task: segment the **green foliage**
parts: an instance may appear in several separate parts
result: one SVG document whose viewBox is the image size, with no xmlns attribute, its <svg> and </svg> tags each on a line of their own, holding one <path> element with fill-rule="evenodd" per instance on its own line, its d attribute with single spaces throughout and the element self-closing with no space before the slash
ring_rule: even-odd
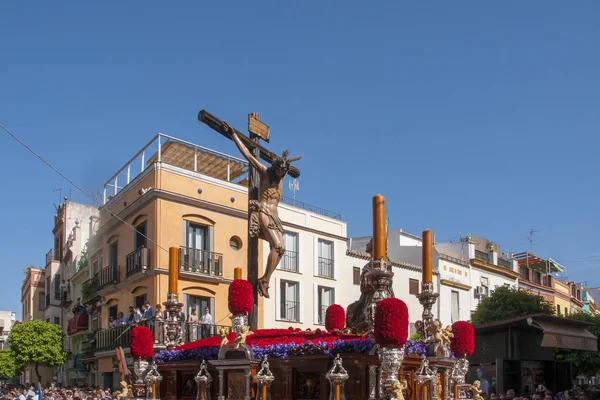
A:
<svg viewBox="0 0 600 400">
<path fill-rule="evenodd" d="M 541 314 L 554 315 L 554 309 L 553 305 L 540 296 L 536 295 L 510 287 L 504 286 L 496 288 L 490 296 L 482 300 L 471 317 L 471 322 L 475 325 L 510 319 L 530 314 Z"/>
<path fill-rule="evenodd" d="M 582 350 L 560 349 L 555 349 L 555 358 L 558 360 L 570 362 L 572 364 L 574 375 L 582 374 L 588 376 L 593 376 L 600 373 L 600 351 L 595 352 Z M 572 314 L 566 317 L 578 321 L 582 321 L 594 324 L 586 329 L 598 337 L 600 334 L 600 316 L 596 316 L 583 312 Z"/>
<path fill-rule="evenodd" d="M 19 370 L 18 365 L 17 365 L 14 354 L 10 350 L 0 351 L 0 380 L 7 380 L 12 378 L 19 374 Z"/>
<path fill-rule="evenodd" d="M 35 268 L 34 266 L 30 265 L 28 265 L 24 270 L 23 272 L 25 276 L 29 276 L 30 273 L 33 268 Z"/>
<path fill-rule="evenodd" d="M 424 340 L 423 339 L 418 333 L 413 333 L 415 334 L 410 335 L 409 340 L 414 341 L 420 342 Z"/>
<path fill-rule="evenodd" d="M 89 300 L 92 295 L 98 291 L 98 285 L 94 282 L 90 280 L 88 280 L 82 284 L 82 290 L 81 292 L 83 301 Z"/>
<path fill-rule="evenodd" d="M 38 380 L 42 380 L 37 369 L 40 364 L 45 364 L 51 367 L 57 367 L 61 365 L 66 361 L 67 355 L 63 350 L 63 332 L 60 326 L 51 324 L 41 320 L 36 320 L 16 325 L 10 331 L 8 342 L 17 365 L 24 365 L 27 363 L 35 363 Z"/>
</svg>

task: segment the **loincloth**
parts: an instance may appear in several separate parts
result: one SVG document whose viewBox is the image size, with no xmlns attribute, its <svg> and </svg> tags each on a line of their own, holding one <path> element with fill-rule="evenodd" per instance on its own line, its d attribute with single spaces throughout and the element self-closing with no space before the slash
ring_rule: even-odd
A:
<svg viewBox="0 0 600 400">
<path fill-rule="evenodd" d="M 279 231 L 279 232 L 283 233 L 283 228 L 281 220 L 278 216 L 272 215 L 266 208 L 262 207 L 259 202 L 255 200 L 251 200 L 249 203 L 249 210 L 250 215 L 249 222 L 249 233 L 250 237 L 260 237 L 262 232 L 261 231 L 260 220 L 259 216 L 262 213 L 268 216 L 269 220 L 267 227 L 267 229 Z"/>
</svg>

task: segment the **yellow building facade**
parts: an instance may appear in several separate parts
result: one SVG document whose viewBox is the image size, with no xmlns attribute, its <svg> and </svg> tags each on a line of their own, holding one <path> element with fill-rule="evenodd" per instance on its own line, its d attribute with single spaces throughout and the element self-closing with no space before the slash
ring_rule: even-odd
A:
<svg viewBox="0 0 600 400">
<path fill-rule="evenodd" d="M 119 378 L 114 359 L 115 347 L 120 345 L 128 352 L 129 329 L 125 326 L 110 328 L 110 317 L 120 319 L 121 312 L 128 318 L 130 306 L 139 308 L 147 299 L 153 307 L 166 301 L 168 290 L 169 247 L 179 248 L 179 275 L 178 294 L 187 321 L 194 308 L 200 319 L 208 307 L 215 325 L 230 325 L 227 297 L 229 285 L 234 277 L 234 268 L 241 267 L 246 275 L 247 257 L 247 164 L 242 160 L 166 136 L 159 135 L 153 140 L 159 151 L 152 151 L 152 144 L 146 147 L 106 184 L 105 205 L 100 208 L 100 222 L 88 245 L 89 280 L 84 286 L 82 294 L 90 315 L 92 331 L 96 331 L 94 356 L 87 359 L 91 377 L 88 383 L 106 387 L 115 386 Z M 156 342 L 162 342 L 162 329 L 154 326 Z M 131 169 L 135 163 L 142 166 L 142 171 L 133 177 Z M 200 327 L 186 333 L 198 337 Z M 259 327 L 263 323 L 259 315 Z"/>
</svg>

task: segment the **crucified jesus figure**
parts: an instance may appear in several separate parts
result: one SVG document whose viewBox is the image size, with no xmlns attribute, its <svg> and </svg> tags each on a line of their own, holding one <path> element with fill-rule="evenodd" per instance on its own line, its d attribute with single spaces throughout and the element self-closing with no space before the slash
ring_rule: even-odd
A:
<svg viewBox="0 0 600 400">
<path fill-rule="evenodd" d="M 270 246 L 270 251 L 263 276 L 258 279 L 257 288 L 259 295 L 269 299 L 269 285 L 270 279 L 285 252 L 285 247 L 283 237 L 283 227 L 278 214 L 278 207 L 283 189 L 284 179 L 289 170 L 291 163 L 300 159 L 302 157 L 286 158 L 290 155 L 286 149 L 281 156 L 274 159 L 271 166 L 267 167 L 254 157 L 238 136 L 236 130 L 231 128 L 227 123 L 223 123 L 223 131 L 230 134 L 232 139 L 242 154 L 258 173 L 260 178 L 258 201 L 249 201 L 249 236 L 257 237 L 268 242 Z"/>
</svg>

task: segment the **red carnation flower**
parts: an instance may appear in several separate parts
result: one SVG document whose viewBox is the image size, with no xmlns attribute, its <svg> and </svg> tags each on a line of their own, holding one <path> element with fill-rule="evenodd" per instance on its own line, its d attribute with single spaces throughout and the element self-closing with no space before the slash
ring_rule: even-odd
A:
<svg viewBox="0 0 600 400">
<path fill-rule="evenodd" d="M 374 323 L 374 334 L 376 342 L 383 346 L 402 347 L 406 342 L 408 338 L 409 318 L 407 305 L 402 300 L 394 298 L 388 298 L 379 302 L 376 307 Z"/>
<path fill-rule="evenodd" d="M 475 346 L 474 331 L 472 324 L 466 321 L 457 321 L 452 325 L 453 337 L 451 341 L 451 349 L 454 353 L 456 357 L 468 357 L 474 353 Z"/>
<path fill-rule="evenodd" d="M 328 307 L 326 311 L 325 318 L 325 326 L 326 330 L 330 332 L 344 329 L 346 320 L 345 313 L 343 307 L 337 304 L 333 304 Z"/>
<path fill-rule="evenodd" d="M 152 331 L 148 327 L 142 326 L 135 326 L 131 331 L 130 351 L 132 356 L 136 359 L 140 358 L 145 359 L 150 358 L 154 356 L 154 340 Z"/>
<path fill-rule="evenodd" d="M 237 279 L 232 282 L 229 287 L 228 304 L 229 310 L 232 315 L 247 315 L 251 313 L 254 304 L 253 291 L 251 284 L 246 280 Z"/>
</svg>

